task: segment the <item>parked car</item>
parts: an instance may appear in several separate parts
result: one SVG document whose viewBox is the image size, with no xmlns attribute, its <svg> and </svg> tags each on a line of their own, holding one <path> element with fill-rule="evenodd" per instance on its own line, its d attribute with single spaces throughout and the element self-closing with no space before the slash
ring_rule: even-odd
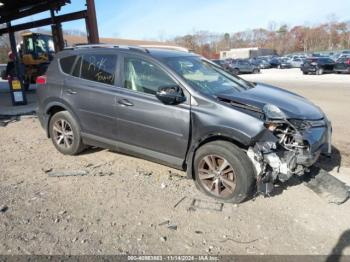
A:
<svg viewBox="0 0 350 262">
<path fill-rule="evenodd" d="M 334 67 L 334 71 L 337 73 L 350 73 L 350 56 L 348 57 L 344 57 L 337 60 Z"/>
<path fill-rule="evenodd" d="M 287 69 L 292 67 L 291 63 L 290 63 L 288 58 L 280 58 L 278 62 L 277 68 L 280 69 Z"/>
<path fill-rule="evenodd" d="M 256 66 L 260 69 L 267 69 L 271 67 L 271 66 L 267 61 L 263 59 L 253 58 L 254 59 L 250 59 L 249 62 Z"/>
<path fill-rule="evenodd" d="M 313 73 L 319 75 L 321 75 L 325 73 L 330 73 L 334 72 L 334 69 L 335 63 L 332 59 L 325 57 L 313 57 L 305 60 L 303 65 L 301 67 L 301 71 L 305 74 Z"/>
<path fill-rule="evenodd" d="M 291 65 L 291 67 L 296 68 L 300 68 L 304 62 L 304 60 L 300 58 L 296 57 L 292 58 L 294 59 L 289 60 L 289 62 Z"/>
<path fill-rule="evenodd" d="M 246 199 L 257 185 L 259 190 L 269 194 L 276 180 L 285 181 L 294 175 L 301 175 L 316 162 L 321 152 L 329 152 L 331 126 L 323 112 L 316 106 L 304 98 L 285 90 L 267 85 L 249 82 L 228 73 L 214 63 L 198 55 L 181 51 L 134 47 L 109 47 L 97 45 L 78 47 L 65 50 L 57 54 L 47 70 L 47 75 L 37 78 L 38 116 L 47 136 L 51 139 L 56 149 L 64 155 L 77 155 L 88 146 L 107 148 L 171 166 L 186 171 L 189 178 L 193 179 L 199 189 L 208 195 L 222 201 L 238 203 Z"/>
<path fill-rule="evenodd" d="M 251 63 L 247 60 L 246 60 L 239 59 L 235 60 L 229 64 L 228 65 L 228 70 L 232 73 L 237 75 L 243 73 L 258 73 L 260 72 L 260 68 L 258 66 Z"/>
<path fill-rule="evenodd" d="M 266 61 L 268 61 L 268 62 L 271 66 L 271 68 L 278 68 L 278 67 L 280 64 L 280 59 L 278 57 L 274 57 L 272 58 Z"/>
</svg>

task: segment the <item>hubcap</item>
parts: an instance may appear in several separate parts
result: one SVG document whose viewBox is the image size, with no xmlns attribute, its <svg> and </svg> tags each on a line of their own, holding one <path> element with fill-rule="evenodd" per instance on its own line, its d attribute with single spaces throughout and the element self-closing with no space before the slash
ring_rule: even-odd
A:
<svg viewBox="0 0 350 262">
<path fill-rule="evenodd" d="M 236 186 L 236 176 L 234 171 L 231 165 L 225 158 L 215 155 L 209 155 L 202 158 L 199 163 L 198 170 L 198 176 L 201 183 L 208 192 L 218 197 L 227 197 L 231 195 L 234 191 Z"/>
<path fill-rule="evenodd" d="M 70 125 L 66 120 L 60 119 L 56 121 L 53 126 L 53 131 L 54 139 L 57 145 L 63 148 L 70 148 L 72 145 L 74 141 L 74 134 Z"/>
</svg>

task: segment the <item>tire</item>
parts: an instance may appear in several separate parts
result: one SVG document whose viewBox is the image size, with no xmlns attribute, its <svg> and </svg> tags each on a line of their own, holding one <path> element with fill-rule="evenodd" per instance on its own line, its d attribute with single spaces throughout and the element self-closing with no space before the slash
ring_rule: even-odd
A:
<svg viewBox="0 0 350 262">
<path fill-rule="evenodd" d="M 231 72 L 236 75 L 240 74 L 240 70 L 235 68 L 234 70 L 233 68 Z"/>
<path fill-rule="evenodd" d="M 79 126 L 77 122 L 68 111 L 60 111 L 52 116 L 49 125 L 49 133 L 52 141 L 57 150 L 61 153 L 65 155 L 76 155 L 83 151 L 85 147 L 82 141 Z M 63 129 L 65 134 L 62 138 L 62 131 Z"/>
<path fill-rule="evenodd" d="M 303 72 L 304 75 L 308 75 L 308 72 L 304 71 Z"/>
<path fill-rule="evenodd" d="M 318 70 L 317 68 L 316 75 L 321 75 L 325 72 L 324 71 L 322 68 L 319 68 Z"/>
<path fill-rule="evenodd" d="M 254 69 L 253 72 L 253 74 L 257 74 L 261 72 L 260 71 L 259 69 Z"/>
<path fill-rule="evenodd" d="M 242 150 L 232 143 L 225 141 L 215 141 L 204 145 L 196 151 L 194 161 L 194 175 L 196 187 L 202 192 L 207 195 L 223 202 L 240 203 L 243 201 L 252 193 L 255 182 L 255 176 L 252 164 L 243 150 Z M 227 162 L 226 167 L 221 173 L 213 171 L 208 164 L 208 162 L 220 169 L 225 165 L 225 159 Z"/>
</svg>

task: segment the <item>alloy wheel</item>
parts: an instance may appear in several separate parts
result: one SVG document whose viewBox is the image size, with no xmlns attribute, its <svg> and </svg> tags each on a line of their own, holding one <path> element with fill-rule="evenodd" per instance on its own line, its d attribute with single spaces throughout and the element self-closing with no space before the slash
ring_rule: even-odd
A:
<svg viewBox="0 0 350 262">
<path fill-rule="evenodd" d="M 73 145 L 74 139 L 74 134 L 71 126 L 69 122 L 63 119 L 59 119 L 54 123 L 53 128 L 53 132 L 54 140 L 57 145 L 58 146 L 64 148 L 69 148 Z"/>
<path fill-rule="evenodd" d="M 201 183 L 208 192 L 215 196 L 223 198 L 227 197 L 233 194 L 236 187 L 236 176 L 233 168 L 229 162 L 225 158 L 215 155 L 207 155 L 200 160 L 198 167 L 198 177 Z"/>
</svg>

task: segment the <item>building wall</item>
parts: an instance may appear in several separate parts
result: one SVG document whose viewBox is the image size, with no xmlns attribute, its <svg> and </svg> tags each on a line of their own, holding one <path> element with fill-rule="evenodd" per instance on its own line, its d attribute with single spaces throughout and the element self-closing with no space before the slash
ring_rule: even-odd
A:
<svg viewBox="0 0 350 262">
<path fill-rule="evenodd" d="M 220 54 L 220 59 L 226 59 L 230 58 L 235 59 L 241 58 L 239 59 L 245 59 L 260 56 L 273 55 L 277 53 L 272 49 L 256 48 L 236 48 L 238 49 L 233 49 L 226 51 L 221 51 Z"/>
</svg>

